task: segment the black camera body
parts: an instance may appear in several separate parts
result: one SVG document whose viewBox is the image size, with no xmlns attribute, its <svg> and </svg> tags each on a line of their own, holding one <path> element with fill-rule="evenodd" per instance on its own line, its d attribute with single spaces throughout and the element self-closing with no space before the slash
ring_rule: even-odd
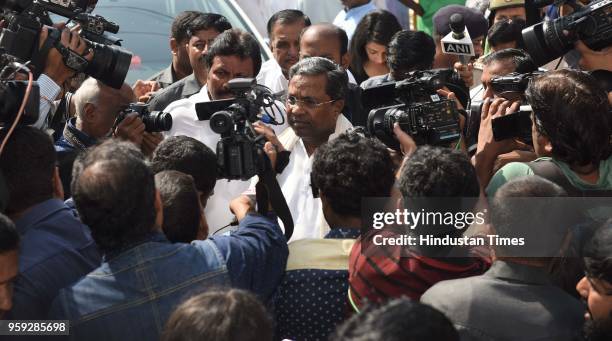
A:
<svg viewBox="0 0 612 341">
<path fill-rule="evenodd" d="M 157 111 L 149 112 L 147 104 L 141 103 L 132 103 L 120 113 L 116 121 L 117 126 L 128 114 L 137 113 L 145 125 L 145 131 L 150 133 L 155 132 L 169 131 L 172 127 L 172 116 L 168 113 Z"/>
<path fill-rule="evenodd" d="M 119 27 L 100 16 L 88 14 L 94 8 L 85 0 L 76 1 L 50 0 L 19 1 L 15 0 L 0 0 L 0 7 L 3 11 L 2 18 L 8 26 L 0 31 L 0 47 L 23 62 L 32 61 L 34 65 L 34 71 L 37 76 L 41 73 L 46 56 L 39 51 L 39 35 L 44 24 L 49 26 L 53 24 L 49 16 L 50 12 L 63 16 L 81 24 L 83 37 L 93 52 L 93 58 L 90 62 L 66 49 L 67 55 L 63 55 L 65 64 L 77 72 L 83 72 L 114 88 L 121 88 L 128 72 L 132 57 L 131 53 L 117 46 L 120 40 L 106 35 L 106 31 L 114 33 L 118 32 Z M 60 45 L 61 32 L 54 28 L 49 28 L 50 47 Z"/>
<path fill-rule="evenodd" d="M 22 104 L 28 85 L 28 81 L 0 80 L 0 126 L 9 126 L 14 122 Z M 24 111 L 20 119 L 19 124 L 26 125 L 34 124 L 39 119 L 40 92 L 39 87 L 37 82 L 33 82 L 30 94 L 25 105 Z"/>
<path fill-rule="evenodd" d="M 217 164 L 220 178 L 232 180 L 247 180 L 263 172 L 270 167 L 263 149 L 265 142 L 265 138 L 256 134 L 250 124 L 259 120 L 258 115 L 264 103 L 264 97 L 272 94 L 255 90 L 256 84 L 255 80 L 238 78 L 230 81 L 228 87 L 235 97 L 231 104 L 224 109 L 215 112 L 210 118 L 210 127 L 216 133 L 221 135 L 221 139 L 217 145 Z M 203 105 L 214 106 L 214 102 L 203 103 Z M 206 110 L 200 107 L 199 111 Z"/>
<path fill-rule="evenodd" d="M 415 141 L 419 145 L 427 144 L 431 145 L 448 146 L 461 138 L 461 132 L 459 124 L 459 113 L 454 101 L 440 98 L 436 91 L 444 86 L 450 75 L 447 69 L 440 70 L 414 71 L 404 80 L 381 85 L 392 91 L 385 98 L 394 98 L 394 104 L 372 109 L 368 116 L 367 129 L 370 135 L 375 136 L 389 147 L 399 151 L 399 144 L 393 132 L 393 126 L 397 122 L 402 130 L 409 134 Z M 364 99 L 372 95 L 371 90 L 367 88 L 364 92 Z M 381 92 L 379 88 L 374 92 Z"/>
<path fill-rule="evenodd" d="M 526 49 L 536 64 L 541 66 L 561 56 L 570 51 L 577 40 L 581 40 L 590 48 L 594 50 L 600 50 L 612 45 L 612 0 L 594 0 L 589 4 L 583 7 L 575 7 L 576 11 L 568 16 L 561 17 L 551 21 L 545 21 L 524 29 L 522 34 Z"/>
</svg>

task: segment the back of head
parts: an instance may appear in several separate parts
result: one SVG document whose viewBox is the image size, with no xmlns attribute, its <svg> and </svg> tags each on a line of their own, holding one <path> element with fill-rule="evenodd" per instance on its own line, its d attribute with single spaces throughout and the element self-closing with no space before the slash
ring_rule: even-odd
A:
<svg viewBox="0 0 612 341">
<path fill-rule="evenodd" d="M 533 72 L 538 70 L 537 66 L 526 52 L 520 49 L 513 48 L 509 48 L 493 52 L 487 55 L 483 59 L 483 64 L 486 66 L 490 65 L 495 62 L 496 63 L 509 63 L 514 67 L 512 72 L 523 73 L 528 73 Z"/>
<path fill-rule="evenodd" d="M 612 133 L 612 118 L 607 94 L 593 77 L 583 72 L 570 70 L 551 71 L 534 79 L 527 88 L 526 97 L 535 114 L 536 128 L 539 134 L 548 137 L 552 146 L 552 154 L 555 159 L 571 165 L 583 166 L 591 164 L 597 166 L 599 162 L 610 157 L 611 151 L 610 137 Z"/>
<path fill-rule="evenodd" d="M 286 9 L 277 12 L 273 14 L 267 23 L 267 31 L 268 35 L 272 40 L 273 31 L 275 25 L 291 25 L 303 21 L 305 26 L 306 27 L 310 26 L 311 22 L 310 18 L 301 11 L 293 9 Z"/>
<path fill-rule="evenodd" d="M 326 90 L 326 94 L 333 99 L 344 99 L 348 89 L 348 77 L 346 71 L 329 59 L 320 57 L 312 57 L 310 58 L 302 59 L 290 69 L 289 77 L 290 81 L 294 76 L 312 76 L 325 75 L 327 79 Z"/>
<path fill-rule="evenodd" d="M 582 254 L 586 275 L 592 278 L 600 279 L 612 284 L 612 220 L 608 220 L 608 221 L 594 231 L 594 232 L 588 239 L 582 250 Z"/>
<path fill-rule="evenodd" d="M 567 205 L 567 201 L 558 198 L 566 196 L 566 192 L 559 186 L 550 181 L 538 176 L 526 176 L 509 181 L 500 188 L 490 202 L 490 218 L 496 235 L 503 238 L 524 238 L 524 245 L 516 246 L 494 245 L 496 252 L 499 256 L 512 257 L 551 257 L 559 255 L 563 241 L 567 233 L 571 219 L 568 219 L 571 210 Z"/>
<path fill-rule="evenodd" d="M 171 27 L 171 38 L 175 38 L 177 42 L 183 42 L 189 38 L 188 30 L 190 22 L 196 17 L 201 14 L 201 12 L 195 11 L 183 11 L 176 16 L 173 21 Z"/>
<path fill-rule="evenodd" d="M 494 24 L 489 30 L 487 36 L 487 40 L 494 49 L 503 44 L 515 43 L 515 47 L 523 50 L 524 46 L 522 35 L 522 31 L 526 26 L 526 22 L 521 19 L 513 19 L 515 20 L 504 19 Z"/>
<path fill-rule="evenodd" d="M 212 290 L 193 297 L 181 304 L 173 313 L 166 324 L 161 341 L 188 341 L 211 340 L 244 341 L 267 341 L 273 339 L 273 329 L 272 322 L 264 307 L 252 293 L 237 289 L 229 290 Z"/>
<path fill-rule="evenodd" d="M 344 56 L 348 51 L 348 47 L 349 41 L 348 36 L 345 30 L 337 26 L 330 23 L 318 23 L 305 28 L 302 32 L 300 39 L 306 39 L 303 37 L 310 37 L 307 39 L 335 40 L 338 42 L 339 50 L 340 57 Z M 316 57 L 314 55 L 308 57 Z"/>
<path fill-rule="evenodd" d="M 131 143 L 110 140 L 89 150 L 79 166 L 83 169 L 73 183 L 73 192 L 75 204 L 82 222 L 90 227 L 93 238 L 100 249 L 104 253 L 121 249 L 141 241 L 152 233 L 156 218 L 155 199 L 155 186 L 153 174 L 144 161 L 142 155 Z"/>
<path fill-rule="evenodd" d="M 372 306 L 355 315 L 337 328 L 336 334 L 330 339 L 336 341 L 402 341 L 406 340 L 415 341 L 427 341 L 431 340 L 442 341 L 459 341 L 459 335 L 450 321 L 439 311 L 427 305 L 405 298 L 392 300 L 380 307 Z"/>
<path fill-rule="evenodd" d="M 345 133 L 317 148 L 313 161 L 312 172 L 312 184 L 317 187 L 326 198 L 335 213 L 342 216 L 361 217 L 361 199 L 368 197 L 389 197 L 394 180 L 394 166 L 385 146 L 378 140 L 364 137 L 358 134 Z"/>
<path fill-rule="evenodd" d="M 203 143 L 193 138 L 185 136 L 174 136 L 166 139 L 160 143 L 154 152 L 151 161 L 151 167 L 154 173 L 170 170 L 175 170 L 184 173 L 193 177 L 196 188 L 204 194 L 208 195 L 213 191 L 217 178 L 217 170 L 215 153 Z"/>
<path fill-rule="evenodd" d="M 0 169 L 4 175 L 9 194 L 9 201 L 5 212 L 10 215 L 22 212 L 35 205 L 52 198 L 54 193 L 53 181 L 56 159 L 56 154 L 51 137 L 36 128 L 25 126 L 18 126 L 11 135 L 0 157 Z M 0 131 L 0 141 L 4 140 L 7 135 L 8 129 L 3 127 Z"/>
<path fill-rule="evenodd" d="M 174 243 L 180 242 L 185 243 L 189 243 L 197 238 L 200 226 L 201 210 L 197 191 L 192 177 L 180 172 L 171 170 L 159 172 L 155 176 L 155 183 L 156 187 L 160 193 L 163 207 L 163 224 L 162 226 L 164 233 L 169 240 Z"/>
<path fill-rule="evenodd" d="M 191 37 L 197 32 L 203 30 L 208 30 L 213 29 L 220 33 L 233 28 L 227 18 L 222 15 L 215 13 L 204 13 L 198 12 L 189 22 L 187 26 L 187 37 Z"/>
<path fill-rule="evenodd" d="M 475 170 L 468 158 L 461 152 L 447 148 L 427 146 L 421 146 L 405 163 L 401 172 L 399 183 L 401 193 L 405 197 L 478 197 L 480 192 L 479 185 Z"/>
<path fill-rule="evenodd" d="M 399 80 L 408 72 L 416 70 L 428 70 L 432 68 L 436 49 L 433 39 L 426 33 L 418 31 L 403 30 L 395 34 L 392 39 L 387 48 L 387 63 L 395 79 Z"/>
<path fill-rule="evenodd" d="M 20 237 L 13 222 L 9 218 L 4 215 L 0 213 L 0 254 L 18 249 Z"/>
<path fill-rule="evenodd" d="M 209 48 L 208 53 L 205 58 L 205 62 L 207 69 L 210 69 L 213 63 L 214 58 L 220 56 L 235 56 L 243 60 L 246 59 L 251 59 L 254 66 L 253 75 L 257 75 L 259 72 L 261 67 L 262 61 L 260 48 L 256 39 L 249 33 L 236 28 L 224 31 L 216 38 Z"/>
</svg>

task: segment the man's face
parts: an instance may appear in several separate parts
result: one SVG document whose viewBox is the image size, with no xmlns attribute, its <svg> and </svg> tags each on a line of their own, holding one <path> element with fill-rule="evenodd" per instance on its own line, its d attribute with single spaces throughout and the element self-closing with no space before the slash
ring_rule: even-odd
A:
<svg viewBox="0 0 612 341">
<path fill-rule="evenodd" d="M 315 57 L 323 57 L 334 61 L 335 63 L 344 67 L 342 57 L 340 53 L 340 43 L 338 39 L 324 39 L 318 35 L 309 33 L 303 36 L 300 45 L 300 59 Z"/>
<path fill-rule="evenodd" d="M 18 250 L 14 250 L 6 252 L 0 254 L 0 318 L 2 318 L 6 312 L 10 310 L 12 306 L 13 282 L 18 273 Z"/>
<path fill-rule="evenodd" d="M 133 91 L 129 85 L 124 84 L 120 90 L 118 90 L 105 86 L 100 89 L 102 93 L 99 98 L 97 104 L 88 104 L 85 106 L 85 110 L 94 110 L 96 114 L 92 116 L 93 121 L 89 123 L 90 129 L 89 134 L 94 138 L 99 139 L 108 136 L 110 133 L 117 117 L 121 111 L 125 109 L 130 103 L 137 102 Z"/>
<path fill-rule="evenodd" d="M 327 141 L 330 135 L 335 131 L 336 123 L 338 117 L 344 104 L 344 100 L 329 102 L 332 100 L 326 93 L 327 78 L 324 74 L 315 76 L 307 76 L 299 75 L 295 76 L 290 80 L 288 90 L 288 96 L 297 98 L 297 103 L 293 105 L 286 103 L 286 111 L 289 124 L 293 129 L 297 135 L 306 141 Z"/>
<path fill-rule="evenodd" d="M 281 67 L 282 71 L 286 78 L 288 77 L 288 73 L 290 68 L 297 63 L 299 56 L 299 38 L 301 32 L 305 26 L 304 20 L 301 20 L 297 22 L 289 24 L 275 24 L 272 30 L 270 47 L 275 59 Z"/>
<path fill-rule="evenodd" d="M 491 80 L 496 77 L 504 76 L 514 71 L 514 65 L 510 62 L 504 62 L 494 61 L 489 64 L 484 66 L 481 78 L 481 83 L 482 81 L 484 91 L 482 100 L 488 98 L 492 98 L 496 97 L 491 86 Z"/>
<path fill-rule="evenodd" d="M 484 36 L 480 36 L 478 37 L 472 39 L 472 40 L 475 56 L 472 57 L 472 59 L 477 59 L 484 54 L 483 47 Z"/>
<path fill-rule="evenodd" d="M 210 70 L 208 71 L 207 84 L 210 95 L 212 100 L 226 99 L 234 97 L 227 87 L 227 83 L 234 78 L 254 78 L 254 67 L 252 59 L 250 58 L 241 59 L 240 57 L 233 55 L 229 56 L 216 56 L 213 60 Z"/>
<path fill-rule="evenodd" d="M 526 12 L 523 6 L 513 7 L 499 9 L 495 10 L 494 24 L 499 21 L 506 20 L 514 20 L 519 19 L 526 20 Z"/>
<path fill-rule="evenodd" d="M 202 83 L 206 81 L 206 68 L 204 64 L 204 59 L 207 53 L 209 47 L 214 40 L 220 33 L 216 29 L 198 30 L 189 40 L 187 46 L 190 64 L 194 72 L 197 79 Z"/>
</svg>

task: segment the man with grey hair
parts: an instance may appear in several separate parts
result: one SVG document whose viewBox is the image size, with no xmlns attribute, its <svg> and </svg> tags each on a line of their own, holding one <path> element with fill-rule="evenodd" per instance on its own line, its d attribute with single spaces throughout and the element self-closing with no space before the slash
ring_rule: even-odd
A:
<svg viewBox="0 0 612 341">
<path fill-rule="evenodd" d="M 135 96 L 130 86 L 125 84 L 118 90 L 110 87 L 93 78 L 88 78 L 76 92 L 73 96 L 76 112 L 76 116 L 67 121 L 61 136 L 55 144 L 55 148 L 58 156 L 60 174 L 66 198 L 70 196 L 70 182 L 73 162 L 78 153 L 94 145 L 100 140 L 109 136 L 118 113 L 130 103 L 135 101 Z M 117 135 L 131 141 L 140 146 L 144 131 L 144 124 L 136 114 L 130 114 L 117 126 Z"/>
<path fill-rule="evenodd" d="M 313 154 L 318 147 L 352 127 L 351 123 L 341 113 L 344 106 L 348 82 L 347 74 L 342 68 L 329 59 L 320 57 L 311 57 L 300 61 L 290 69 L 288 93 L 285 102 L 285 108 L 290 129 L 287 129 L 279 135 L 277 149 L 285 149 L 291 152 L 287 166 L 277 178 L 294 220 L 294 232 L 290 241 L 308 238 L 322 238 L 330 230 L 323 216 L 321 200 L 314 197 L 310 182 Z"/>
</svg>

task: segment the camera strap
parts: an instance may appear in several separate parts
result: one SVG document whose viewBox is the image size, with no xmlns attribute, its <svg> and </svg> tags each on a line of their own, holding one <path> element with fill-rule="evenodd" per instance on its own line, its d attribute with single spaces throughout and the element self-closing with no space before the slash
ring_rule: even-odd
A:
<svg viewBox="0 0 612 341">
<path fill-rule="evenodd" d="M 284 232 L 287 242 L 291 238 L 294 229 L 294 225 L 290 210 L 274 173 L 270 167 L 266 167 L 266 170 L 259 174 L 259 180 L 256 186 L 256 196 L 258 211 L 260 214 L 265 215 L 268 213 L 268 201 L 274 211 L 283 223 L 284 227 Z"/>
<path fill-rule="evenodd" d="M 60 41 L 57 40 L 54 42 L 54 46 L 62 56 L 65 66 L 69 68 L 75 72 L 78 73 L 84 72 L 87 67 L 89 63 L 87 60 L 76 52 L 62 45 Z"/>
</svg>

